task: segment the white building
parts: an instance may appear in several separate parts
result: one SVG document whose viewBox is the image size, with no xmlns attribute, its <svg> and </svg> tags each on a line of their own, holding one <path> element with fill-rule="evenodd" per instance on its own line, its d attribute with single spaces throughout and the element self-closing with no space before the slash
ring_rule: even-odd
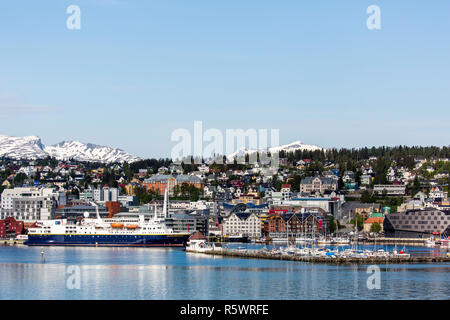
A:
<svg viewBox="0 0 450 320">
<path fill-rule="evenodd" d="M 261 218 L 254 213 L 232 213 L 231 215 L 223 219 L 223 236 L 246 236 L 254 238 L 257 238 L 261 237 Z"/>
<path fill-rule="evenodd" d="M 364 174 L 362 175 L 361 175 L 360 179 L 361 185 L 370 185 L 370 184 L 372 181 L 372 176 L 368 174 Z"/>
<path fill-rule="evenodd" d="M 404 185 L 374 185 L 374 187 L 373 191 L 382 194 L 384 190 L 386 190 L 386 194 L 389 195 L 405 195 L 406 190 L 406 186 Z"/>
<path fill-rule="evenodd" d="M 29 187 L 27 188 L 23 188 L 5 189 L 2 194 L 1 203 L 0 218 L 13 217 L 17 220 L 31 221 L 51 219 L 58 205 L 66 205 L 66 197 L 65 193 L 56 191 L 52 188 L 37 188 Z"/>
<path fill-rule="evenodd" d="M 102 189 L 97 189 L 93 190 L 93 198 L 95 202 L 103 202 L 112 201 L 117 202 L 120 194 L 118 188 L 112 188 L 106 187 Z"/>
</svg>

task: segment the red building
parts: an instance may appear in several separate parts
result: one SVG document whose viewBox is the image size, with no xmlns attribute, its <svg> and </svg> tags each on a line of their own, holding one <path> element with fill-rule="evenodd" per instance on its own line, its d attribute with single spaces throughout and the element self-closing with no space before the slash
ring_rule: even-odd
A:
<svg viewBox="0 0 450 320">
<path fill-rule="evenodd" d="M 198 189 L 203 189 L 204 185 L 202 181 L 199 177 L 191 175 L 178 175 L 174 176 L 168 175 L 156 175 L 149 178 L 145 179 L 143 185 L 149 190 L 157 192 L 161 195 L 164 195 L 167 187 L 169 188 L 169 193 L 172 195 L 180 192 L 183 185 L 184 184 L 190 185 L 195 187 Z"/>
<path fill-rule="evenodd" d="M 22 221 L 17 221 L 12 217 L 8 217 L 3 220 L 0 220 L 0 238 L 5 238 L 14 237 L 14 238 L 18 235 L 22 234 L 24 230 L 24 222 Z"/>
<path fill-rule="evenodd" d="M 322 221 L 318 219 L 311 214 L 307 213 L 306 214 L 296 213 L 289 213 L 285 214 L 274 214 L 269 217 L 267 229 L 269 233 L 292 233 L 296 234 L 303 233 L 309 234 L 310 233 L 317 233 L 322 231 Z"/>
<path fill-rule="evenodd" d="M 287 213 L 289 211 L 286 209 L 270 209 L 269 212 L 270 215 L 274 214 L 278 214 L 278 215 Z"/>
<path fill-rule="evenodd" d="M 232 187 L 238 188 L 242 188 L 243 186 L 243 182 L 239 180 L 232 180 L 231 183 Z"/>
</svg>

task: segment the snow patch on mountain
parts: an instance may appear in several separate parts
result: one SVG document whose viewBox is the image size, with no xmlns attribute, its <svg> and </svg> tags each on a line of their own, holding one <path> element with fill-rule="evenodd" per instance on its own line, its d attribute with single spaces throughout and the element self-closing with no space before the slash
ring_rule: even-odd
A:
<svg viewBox="0 0 450 320">
<path fill-rule="evenodd" d="M 289 144 L 273 147 L 266 149 L 250 149 L 250 150 L 243 148 L 236 151 L 232 153 L 227 156 L 227 160 L 232 160 L 237 157 L 241 157 L 247 154 L 251 154 L 257 152 L 261 153 L 264 152 L 269 152 L 272 154 L 277 152 L 284 151 L 288 153 L 291 152 L 295 152 L 296 150 L 307 151 L 326 150 L 322 148 L 315 145 L 310 145 L 304 144 L 300 141 L 296 141 Z"/>
<path fill-rule="evenodd" d="M 120 149 L 75 141 L 64 141 L 51 146 L 44 146 L 38 136 L 18 137 L 12 137 L 4 135 L 0 135 L 0 156 L 8 157 L 16 159 L 36 159 L 43 158 L 50 156 L 60 160 L 64 160 L 73 159 L 81 161 L 96 162 L 132 162 L 140 160 L 140 158 L 132 155 Z"/>
<path fill-rule="evenodd" d="M 140 160 L 139 158 L 127 153 L 121 149 L 87 143 L 88 144 L 77 141 L 64 141 L 54 145 L 45 147 L 44 151 L 51 156 L 61 160 L 74 159 L 81 161 L 115 162 L 132 162 Z"/>
<path fill-rule="evenodd" d="M 47 155 L 43 149 L 44 147 L 39 137 L 35 136 L 16 137 L 4 135 L 0 135 L 0 156 L 4 157 L 15 158 L 15 159 L 22 158 L 34 159 L 39 158 L 45 158 Z"/>
</svg>

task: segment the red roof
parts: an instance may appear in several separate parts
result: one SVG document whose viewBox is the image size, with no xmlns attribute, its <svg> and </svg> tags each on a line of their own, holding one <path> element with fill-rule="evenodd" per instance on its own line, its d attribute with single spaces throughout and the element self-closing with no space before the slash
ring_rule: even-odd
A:
<svg viewBox="0 0 450 320">
<path fill-rule="evenodd" d="M 363 222 L 366 223 L 373 223 L 377 222 L 381 224 L 383 223 L 384 219 L 383 217 L 371 217 L 369 218 Z"/>
<path fill-rule="evenodd" d="M 207 240 L 206 238 L 201 232 L 197 231 L 194 234 L 189 237 L 189 240 Z"/>
</svg>

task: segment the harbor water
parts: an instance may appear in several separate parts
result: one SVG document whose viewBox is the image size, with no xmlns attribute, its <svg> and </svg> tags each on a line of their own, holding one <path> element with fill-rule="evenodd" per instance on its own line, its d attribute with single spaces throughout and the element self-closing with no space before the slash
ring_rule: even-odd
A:
<svg viewBox="0 0 450 320">
<path fill-rule="evenodd" d="M 167 248 L 118 248 L 52 247 L 0 246 L 0 299 L 159 299 L 274 299 L 278 300 L 315 299 L 450 299 L 450 263 L 385 265 L 379 265 L 379 288 L 369 288 L 368 281 L 373 273 L 368 272 L 369 265 L 348 265 L 318 264 L 290 261 L 232 258 L 191 253 L 186 253 L 183 249 Z M 439 249 L 419 247 L 405 247 L 409 253 L 419 255 L 438 255 L 443 254 Z M 258 245 L 249 244 L 245 247 L 257 249 Z M 379 247 L 390 250 L 394 247 Z M 243 246 L 236 244 L 229 247 Z"/>
</svg>

